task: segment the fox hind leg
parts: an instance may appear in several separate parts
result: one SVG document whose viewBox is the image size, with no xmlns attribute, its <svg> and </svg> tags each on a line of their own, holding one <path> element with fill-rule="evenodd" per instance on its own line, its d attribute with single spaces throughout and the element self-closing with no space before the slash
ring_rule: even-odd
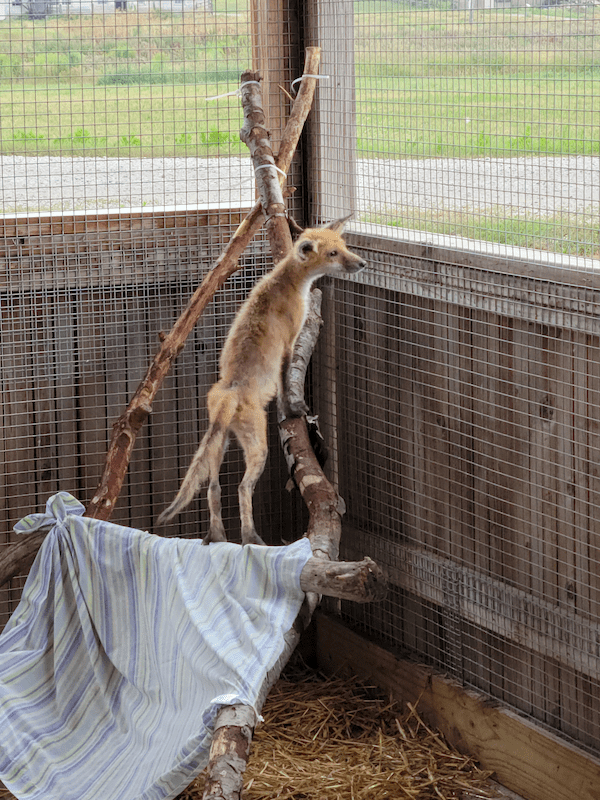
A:
<svg viewBox="0 0 600 800">
<path fill-rule="evenodd" d="M 212 542 L 225 542 L 227 539 L 222 519 L 221 506 L 221 489 L 219 479 L 219 474 L 225 451 L 228 444 L 228 436 L 224 437 L 223 446 L 211 454 L 208 460 L 209 474 L 209 482 L 207 492 L 207 499 L 210 517 L 210 524 L 208 533 L 203 538 L 203 543 L 208 544 Z"/>
<path fill-rule="evenodd" d="M 242 544 L 266 544 L 256 531 L 253 518 L 253 494 L 257 481 L 263 473 L 268 453 L 266 427 L 266 411 L 261 407 L 251 407 L 238 414 L 235 424 L 232 428 L 243 449 L 246 467 L 244 475 L 238 489 L 240 511 Z"/>
</svg>

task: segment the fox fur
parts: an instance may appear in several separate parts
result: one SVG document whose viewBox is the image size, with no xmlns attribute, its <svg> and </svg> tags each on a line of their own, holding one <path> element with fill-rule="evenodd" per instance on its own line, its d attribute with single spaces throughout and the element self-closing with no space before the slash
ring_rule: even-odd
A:
<svg viewBox="0 0 600 800">
<path fill-rule="evenodd" d="M 221 496 L 219 472 L 230 435 L 234 434 L 243 449 L 246 469 L 238 490 L 240 511 L 242 544 L 265 544 L 255 530 L 252 508 L 252 496 L 257 481 L 264 469 L 267 456 L 266 406 L 277 395 L 286 417 L 298 417 L 307 413 L 306 405 L 290 407 L 287 390 L 288 374 L 294 346 L 306 318 L 308 293 L 314 280 L 326 274 L 354 273 L 363 269 L 367 262 L 347 248 L 341 236 L 347 217 L 316 229 L 306 229 L 296 241 L 290 253 L 257 283 L 240 309 L 231 327 L 220 357 L 220 377 L 207 394 L 209 425 L 175 498 L 158 519 L 158 524 L 163 524 L 181 512 L 190 502 L 203 484 L 208 481 L 209 530 L 203 542 L 227 541 L 221 515 Z"/>
</svg>

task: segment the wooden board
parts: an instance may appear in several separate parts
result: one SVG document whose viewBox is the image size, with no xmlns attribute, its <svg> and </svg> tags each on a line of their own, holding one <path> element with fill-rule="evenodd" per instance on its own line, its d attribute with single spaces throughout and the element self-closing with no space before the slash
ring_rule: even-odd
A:
<svg viewBox="0 0 600 800">
<path fill-rule="evenodd" d="M 354 51 L 354 4 L 349 0 L 309 0 L 306 6 L 307 27 L 306 44 L 322 47 L 321 73 L 330 77 L 319 81 L 312 113 L 308 121 L 310 152 L 306 185 L 311 187 L 310 200 L 310 218 L 323 221 L 341 217 L 356 211 L 356 101 Z M 340 156 L 343 160 L 343 169 L 339 168 Z"/>
<path fill-rule="evenodd" d="M 242 209 L 226 211 L 192 210 L 153 212 L 130 216 L 117 212 L 113 214 L 64 216 L 52 215 L 20 219 L 0 218 L 0 290 L 12 291 L 17 284 L 22 291 L 47 288 L 74 287 L 84 283 L 87 287 L 147 282 L 151 275 L 153 281 L 176 281 L 182 264 L 190 265 L 200 262 L 209 264 L 216 260 L 230 236 L 246 214 Z M 215 236 L 210 226 L 217 228 L 219 235 Z"/>
<path fill-rule="evenodd" d="M 563 275 L 565 283 L 551 283 L 508 265 L 506 274 L 494 273 L 458 252 L 441 262 L 435 249 L 382 239 L 371 242 L 373 249 L 362 248 L 363 238 L 350 233 L 349 239 L 373 267 L 335 289 L 335 330 L 321 333 L 327 348 L 335 338 L 336 429 L 340 488 L 350 507 L 341 548 L 346 558 L 370 555 L 390 571 L 395 587 L 384 608 L 343 608 L 348 617 L 400 647 L 406 648 L 595 749 L 600 748 L 600 671 L 597 647 L 599 633 L 600 515 L 598 484 L 600 293 L 580 275 Z M 322 396 L 323 410 L 329 414 L 328 397 Z"/>
<path fill-rule="evenodd" d="M 328 673 L 348 670 L 388 691 L 404 702 L 417 703 L 421 714 L 461 751 L 473 755 L 484 769 L 492 770 L 500 783 L 529 800 L 600 800 L 600 761 L 590 756 L 512 712 L 492 704 L 483 696 L 473 692 L 421 665 L 397 658 L 392 653 L 352 632 L 338 621 L 319 613 L 316 617 L 317 650 L 320 667 Z"/>
</svg>

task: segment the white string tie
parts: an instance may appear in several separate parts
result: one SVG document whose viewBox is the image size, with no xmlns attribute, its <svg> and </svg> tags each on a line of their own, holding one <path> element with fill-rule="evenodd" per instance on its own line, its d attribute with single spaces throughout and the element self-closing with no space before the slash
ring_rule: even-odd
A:
<svg viewBox="0 0 600 800">
<path fill-rule="evenodd" d="M 231 96 L 241 96 L 241 91 L 243 87 L 252 84 L 260 85 L 260 82 L 255 80 L 251 80 L 242 83 L 236 90 L 226 93 L 206 98 L 206 102 L 208 102 Z"/>
<path fill-rule="evenodd" d="M 313 78 L 318 80 L 323 79 L 328 79 L 331 77 L 328 75 L 320 75 L 305 73 L 300 77 L 294 80 L 291 84 L 291 89 L 293 92 L 295 84 L 301 82 L 304 78 L 308 77 L 309 78 Z"/>
<path fill-rule="evenodd" d="M 240 84 L 239 90 L 241 93 L 242 88 L 248 85 L 254 84 L 259 85 L 260 85 L 260 81 L 256 80 L 249 80 L 251 81 L 246 81 Z"/>
<path fill-rule="evenodd" d="M 260 165 L 259 165 L 255 167 L 255 172 L 260 169 L 272 168 L 276 170 L 278 172 L 285 177 L 287 177 L 287 173 L 282 170 L 274 164 L 268 163 Z"/>
</svg>

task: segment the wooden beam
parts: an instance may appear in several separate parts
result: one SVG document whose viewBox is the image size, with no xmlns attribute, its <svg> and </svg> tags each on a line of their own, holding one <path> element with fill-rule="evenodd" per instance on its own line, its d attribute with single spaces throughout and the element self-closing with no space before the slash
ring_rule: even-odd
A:
<svg viewBox="0 0 600 800">
<path fill-rule="evenodd" d="M 600 761 L 508 709 L 499 707 L 489 698 L 470 690 L 429 668 L 398 657 L 347 628 L 337 620 L 318 613 L 316 617 L 316 645 L 320 668 L 331 674 L 348 669 L 354 674 L 373 682 L 403 702 L 418 703 L 420 713 L 427 722 L 436 728 L 461 752 L 473 755 L 484 769 L 493 771 L 498 781 L 527 800 L 600 800 Z"/>
<path fill-rule="evenodd" d="M 297 0 L 249 0 L 252 49 L 252 70 L 262 75 L 262 98 L 265 117 L 268 123 L 271 146 L 276 153 L 284 137 L 284 127 L 289 113 L 291 82 L 302 74 L 302 52 L 305 43 L 301 41 L 302 27 L 299 20 L 299 4 Z M 303 222 L 303 200 L 305 181 L 302 172 L 302 153 L 297 152 L 288 168 L 289 185 L 298 189 L 288 202 L 288 211 L 296 219 Z"/>
<path fill-rule="evenodd" d="M 600 661 L 597 650 L 600 639 L 600 625 L 591 617 L 540 598 L 540 597 L 436 554 L 429 550 L 397 540 L 386 541 L 384 547 L 378 548 L 376 541 L 366 532 L 344 525 L 345 554 L 350 558 L 357 558 L 368 551 L 384 564 L 391 583 L 420 598 L 441 607 L 448 607 L 448 586 L 452 587 L 453 610 L 463 619 L 545 657 L 550 658 L 596 680 L 600 680 Z"/>
<path fill-rule="evenodd" d="M 321 74 L 329 76 L 319 82 L 314 111 L 309 126 L 309 140 L 310 154 L 307 160 L 307 185 L 311 187 L 310 198 L 310 217 L 318 222 L 342 217 L 356 210 L 356 106 L 354 42 L 354 3 L 350 0 L 307 0 L 307 44 L 320 46 L 322 51 Z M 343 169 L 336 166 L 343 160 Z"/>
<path fill-rule="evenodd" d="M 481 310 L 519 319 L 598 335 L 600 331 L 600 316 L 598 312 L 600 272 L 577 272 L 566 263 L 564 267 L 513 258 L 508 260 L 483 254 L 447 249 L 424 243 L 403 241 L 398 232 L 390 228 L 388 236 L 374 237 L 351 231 L 347 237 L 349 246 L 358 251 L 371 263 L 377 263 L 377 270 L 366 270 L 352 278 L 355 282 L 468 308 Z"/>
<path fill-rule="evenodd" d="M 249 209 L 214 210 L 183 209 L 178 211 L 103 214 L 67 216 L 38 216 L 26 221 L 19 218 L 0 218 L 0 290 L 10 292 L 35 291 L 48 288 L 52 290 L 79 285 L 83 273 L 86 277 L 86 288 L 147 282 L 150 270 L 156 282 L 180 280 L 182 247 L 195 252 L 199 271 L 208 270 L 222 251 L 233 230 L 242 223 Z M 215 237 L 214 230 L 220 231 L 221 240 Z"/>
<path fill-rule="evenodd" d="M 301 74 L 301 66 L 298 16 L 297 3 L 286 0 L 250 0 L 250 13 L 252 48 L 252 70 L 261 73 L 263 81 L 261 94 L 265 116 L 269 123 L 269 132 L 272 149 L 276 152 L 279 148 L 290 105 L 290 97 L 281 87 L 289 93 L 291 81 Z"/>
</svg>

